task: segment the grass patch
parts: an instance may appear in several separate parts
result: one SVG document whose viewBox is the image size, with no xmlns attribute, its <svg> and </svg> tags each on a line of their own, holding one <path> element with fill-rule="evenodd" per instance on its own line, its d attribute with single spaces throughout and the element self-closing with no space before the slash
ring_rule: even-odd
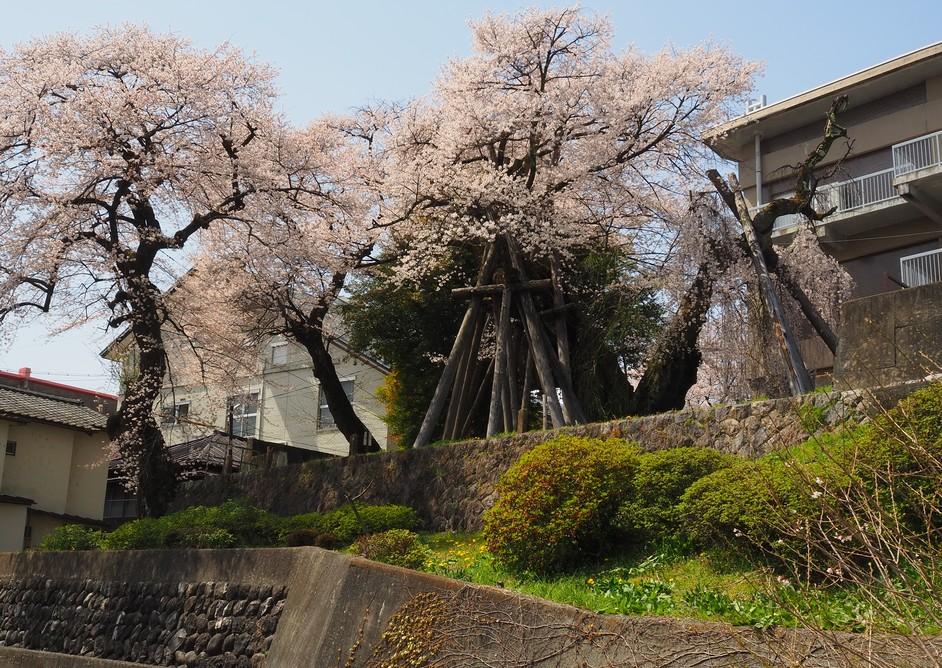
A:
<svg viewBox="0 0 942 668">
<path fill-rule="evenodd" d="M 683 545 L 664 544 L 608 557 L 569 573 L 549 576 L 513 572 L 504 568 L 487 552 L 480 533 L 426 533 L 421 538 L 432 554 L 426 571 L 472 583 L 500 587 L 597 612 L 612 614 L 652 614 L 691 618 L 764 628 L 779 626 L 798 626 L 800 619 L 813 619 L 822 628 L 847 631 L 893 630 L 894 624 L 888 621 L 881 622 L 866 605 L 849 591 L 837 588 L 796 588 L 722 549 L 698 553 Z"/>
</svg>

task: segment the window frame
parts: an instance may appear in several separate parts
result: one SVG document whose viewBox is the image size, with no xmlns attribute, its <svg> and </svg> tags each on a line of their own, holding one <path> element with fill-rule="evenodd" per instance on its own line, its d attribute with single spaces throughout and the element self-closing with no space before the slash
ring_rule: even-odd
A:
<svg viewBox="0 0 942 668">
<path fill-rule="evenodd" d="M 239 438 L 253 438 L 257 437 L 259 424 L 261 393 L 258 388 L 252 388 L 238 394 L 230 395 L 227 399 L 227 405 L 225 431 L 229 432 L 229 414 L 232 413 L 232 435 Z M 244 426 L 245 419 L 250 417 L 254 419 L 252 433 L 246 433 Z M 244 407 L 250 403 L 252 395 L 254 398 L 254 412 L 245 412 Z M 237 415 L 234 410 L 235 405 L 241 405 L 244 411 Z M 240 425 L 237 432 L 236 424 Z"/>
<path fill-rule="evenodd" d="M 288 364 L 288 353 L 289 344 L 286 342 L 277 342 L 271 344 L 269 361 L 271 365 L 275 367 L 284 366 Z M 283 351 L 284 357 L 284 361 L 277 361 L 275 358 L 276 351 Z"/>
<path fill-rule="evenodd" d="M 187 399 L 175 402 L 169 406 L 165 406 L 161 420 L 161 426 L 175 426 L 181 423 L 179 409 L 184 406 L 186 407 L 185 413 L 182 417 L 188 417 L 191 401 Z"/>
<path fill-rule="evenodd" d="M 318 401 L 317 424 L 317 430 L 336 430 L 337 427 L 326 401 L 326 396 L 321 385 L 318 385 Z M 350 390 L 347 394 L 349 400 L 352 406 L 354 402 L 355 380 L 355 376 L 352 376 L 339 379 L 342 386 L 349 383 Z M 329 418 L 329 422 L 324 419 L 325 411 Z"/>
<path fill-rule="evenodd" d="M 5 456 L 16 456 L 17 450 L 17 440 L 7 440 L 5 447 Z"/>
</svg>

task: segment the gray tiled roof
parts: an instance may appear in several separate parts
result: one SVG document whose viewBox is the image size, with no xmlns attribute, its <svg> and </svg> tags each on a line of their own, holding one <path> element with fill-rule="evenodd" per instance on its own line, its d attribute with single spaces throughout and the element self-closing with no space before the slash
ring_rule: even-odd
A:
<svg viewBox="0 0 942 668">
<path fill-rule="evenodd" d="M 12 388 L 0 387 L 0 418 L 5 417 L 18 420 L 37 421 L 55 424 L 87 431 L 97 431 L 105 428 L 107 417 L 77 402 Z"/>
</svg>

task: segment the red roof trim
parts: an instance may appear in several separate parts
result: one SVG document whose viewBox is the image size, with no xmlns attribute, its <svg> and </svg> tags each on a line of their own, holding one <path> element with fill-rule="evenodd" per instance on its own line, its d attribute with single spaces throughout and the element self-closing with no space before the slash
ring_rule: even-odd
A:
<svg viewBox="0 0 942 668">
<path fill-rule="evenodd" d="M 34 376 L 4 371 L 0 371 L 0 377 L 16 380 L 28 380 L 31 385 L 35 383 L 42 386 L 68 390 L 91 396 L 114 400 L 119 399 L 116 395 L 87 389 L 43 379 Z"/>
</svg>

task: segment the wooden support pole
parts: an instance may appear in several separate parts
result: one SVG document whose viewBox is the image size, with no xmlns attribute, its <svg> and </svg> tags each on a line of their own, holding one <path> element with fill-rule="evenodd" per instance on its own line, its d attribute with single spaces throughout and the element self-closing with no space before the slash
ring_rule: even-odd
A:
<svg viewBox="0 0 942 668">
<path fill-rule="evenodd" d="M 531 352 L 528 348 L 525 364 L 524 378 L 519 409 L 518 409 L 516 418 L 517 422 L 516 431 L 521 434 L 527 430 L 528 416 L 530 400 L 534 371 Z"/>
<path fill-rule="evenodd" d="M 508 350 L 507 383 L 508 392 L 506 397 L 505 408 L 505 416 L 509 416 L 507 422 L 506 431 L 515 431 L 517 413 L 519 408 L 518 397 L 518 373 L 520 344 L 519 335 L 520 331 L 513 328 L 511 330 L 512 334 L 508 338 Z"/>
<path fill-rule="evenodd" d="M 533 358 L 538 378 L 547 403 L 547 409 L 555 429 L 569 422 L 565 418 L 557 396 L 556 385 L 547 344 L 541 323 L 537 315 L 531 294 L 527 291 L 522 291 L 519 300 L 526 328 L 530 348 L 533 352 Z M 526 272 L 515 242 L 509 235 L 505 233 L 504 238 L 507 244 L 513 266 L 522 282 L 526 282 Z"/>
<path fill-rule="evenodd" d="M 485 394 L 494 369 L 494 359 L 491 358 L 481 381 L 475 394 L 474 399 L 463 423 L 461 429 L 458 433 L 459 437 L 467 435 L 469 433 L 474 416 L 480 406 Z"/>
<path fill-rule="evenodd" d="M 499 425 L 504 424 L 503 415 L 503 398 L 506 391 L 506 370 L 508 358 L 507 350 L 510 331 L 510 316 L 512 293 L 509 287 L 505 287 L 501 301 L 497 330 L 495 350 L 495 368 L 492 385 L 492 392 L 488 418 L 486 436 L 490 437 L 499 432 Z"/>
<path fill-rule="evenodd" d="M 459 361 L 472 337 L 475 324 L 481 315 L 482 307 L 482 297 L 473 296 L 460 327 L 451 351 L 413 446 L 422 447 L 429 444 L 453 385 Z M 489 279 L 497 260 L 496 244 L 492 242 L 487 248 L 477 280 L 479 286 Z"/>
<path fill-rule="evenodd" d="M 572 380 L 570 352 L 566 320 L 562 313 L 555 320 L 554 326 L 557 343 L 557 352 L 561 370 L 570 385 Z M 555 254 L 550 259 L 552 288 L 553 309 L 562 311 L 565 302 L 562 285 L 560 263 Z"/>
<path fill-rule="evenodd" d="M 473 392 L 474 388 L 469 382 L 472 371 L 476 368 L 477 356 L 481 338 L 486 325 L 487 315 L 483 314 L 477 321 L 471 343 L 468 347 L 460 362 L 454 383 L 454 387 L 446 416 L 443 436 L 447 439 L 452 439 L 456 437 L 455 433 L 464 419 L 462 410 L 470 399 L 469 395 Z"/>
<path fill-rule="evenodd" d="M 461 298 L 475 296 L 494 296 L 501 295 L 508 286 L 504 284 L 493 284 L 489 285 L 456 288 L 452 289 L 452 296 Z M 509 285 L 510 290 L 544 290 L 552 287 L 551 279 L 537 279 L 535 280 Z"/>
<path fill-rule="evenodd" d="M 760 294 L 772 321 L 773 329 L 785 366 L 792 395 L 798 395 L 810 392 L 813 388 L 813 384 L 806 368 L 777 294 L 772 283 L 747 205 L 735 175 L 730 175 L 729 179 L 736 194 L 737 213 L 740 220 L 750 258 L 757 275 Z"/>
</svg>

